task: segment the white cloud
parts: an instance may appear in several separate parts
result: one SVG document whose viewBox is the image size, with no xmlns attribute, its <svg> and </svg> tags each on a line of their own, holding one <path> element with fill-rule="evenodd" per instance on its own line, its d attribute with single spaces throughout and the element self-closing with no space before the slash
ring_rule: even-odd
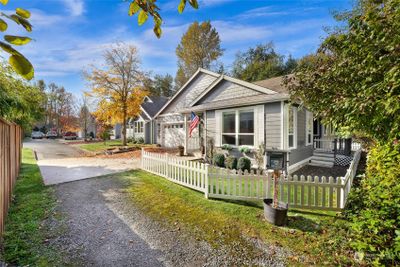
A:
<svg viewBox="0 0 400 267">
<path fill-rule="evenodd" d="M 223 45 L 231 43 L 240 43 L 252 41 L 257 40 L 263 40 L 272 35 L 272 31 L 266 27 L 262 26 L 246 25 L 235 22 L 223 21 L 213 21 L 212 24 L 217 30 L 220 36 Z"/>
<path fill-rule="evenodd" d="M 224 4 L 235 1 L 236 0 L 202 0 L 201 2 L 200 0 L 199 6 L 202 7 L 202 6 L 207 7 L 215 6 L 219 5 Z"/>
<path fill-rule="evenodd" d="M 64 4 L 68 9 L 71 15 L 74 16 L 79 16 L 83 14 L 84 12 L 84 1 L 82 0 L 62 0 Z"/>
<path fill-rule="evenodd" d="M 262 7 L 249 10 L 244 12 L 237 17 L 240 19 L 256 18 L 263 17 L 282 16 L 290 14 L 290 12 L 288 11 L 275 11 L 274 12 L 273 7 L 267 6 L 263 7 Z"/>
</svg>

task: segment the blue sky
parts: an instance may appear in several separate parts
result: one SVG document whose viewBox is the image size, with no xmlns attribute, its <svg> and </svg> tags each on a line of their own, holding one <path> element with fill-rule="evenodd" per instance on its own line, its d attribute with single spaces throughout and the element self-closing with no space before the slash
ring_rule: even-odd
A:
<svg viewBox="0 0 400 267">
<path fill-rule="evenodd" d="M 100 66 L 102 62 L 102 52 L 111 44 L 118 41 L 134 44 L 138 47 L 143 69 L 160 74 L 169 73 L 175 77 L 176 61 L 175 49 L 181 37 L 191 22 L 209 20 L 219 33 L 221 38 L 221 44 L 225 51 L 221 61 L 229 68 L 232 64 L 235 54 L 257 44 L 273 41 L 277 51 L 285 55 L 291 54 L 296 58 L 315 51 L 325 33 L 323 28 L 336 25 L 330 12 L 352 8 L 350 0 L 323 1 L 303 0 L 270 1 L 252 0 L 247 1 L 229 0 L 200 0 L 200 7 L 197 11 L 188 6 L 181 16 L 176 10 L 180 0 L 158 1 L 164 21 L 162 39 L 157 39 L 153 34 L 151 20 L 141 27 L 137 26 L 137 17 L 129 17 L 126 12 L 130 3 L 116 0 L 11 0 L 3 10 L 7 11 L 20 6 L 32 11 L 33 32 L 28 35 L 36 40 L 20 50 L 34 63 L 37 79 L 44 79 L 47 83 L 54 82 L 79 95 L 82 90 L 87 90 L 81 71 L 91 64 Z M 10 33 L 22 32 L 16 27 L 11 27 Z"/>
</svg>

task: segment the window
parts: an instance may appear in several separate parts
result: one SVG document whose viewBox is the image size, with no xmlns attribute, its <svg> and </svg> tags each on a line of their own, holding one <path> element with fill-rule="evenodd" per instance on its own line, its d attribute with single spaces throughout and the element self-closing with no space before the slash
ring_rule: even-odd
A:
<svg viewBox="0 0 400 267">
<path fill-rule="evenodd" d="M 297 138 L 297 114 L 297 109 L 294 107 L 289 107 L 288 114 L 288 147 L 291 148 L 296 148 Z"/>
<path fill-rule="evenodd" d="M 314 125 L 312 113 L 308 111 L 306 111 L 306 145 L 311 145 L 313 140 L 313 129 Z"/>
<path fill-rule="evenodd" d="M 143 133 L 144 128 L 143 125 L 144 127 L 144 122 L 142 121 L 138 121 L 140 122 L 134 122 L 134 129 L 135 133 Z"/>
<path fill-rule="evenodd" d="M 254 146 L 254 110 L 238 110 L 230 112 L 224 112 L 222 116 L 222 144 L 226 144 L 238 146 L 245 145 Z"/>
</svg>

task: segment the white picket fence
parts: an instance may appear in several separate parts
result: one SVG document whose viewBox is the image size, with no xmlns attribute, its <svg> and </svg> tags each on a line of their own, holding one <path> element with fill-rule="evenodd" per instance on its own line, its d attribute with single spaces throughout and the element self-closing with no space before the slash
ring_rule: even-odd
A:
<svg viewBox="0 0 400 267">
<path fill-rule="evenodd" d="M 142 169 L 165 178 L 176 183 L 199 191 L 204 193 L 206 197 L 221 199 L 240 200 L 259 200 L 265 198 L 272 198 L 273 194 L 273 175 L 271 171 L 264 172 L 258 171 L 246 172 L 218 168 L 197 162 L 190 161 L 164 154 L 151 153 L 142 150 Z M 295 175 L 286 177 L 282 176 L 279 182 L 279 200 L 288 203 L 290 208 L 314 209 L 323 210 L 340 210 L 344 208 L 356 171 L 361 153 L 361 149 L 355 153 L 354 159 L 345 177 L 324 177 L 299 176 Z"/>
<path fill-rule="evenodd" d="M 153 153 L 147 152 L 142 149 L 141 166 L 142 169 L 154 174 L 164 177 L 173 182 L 205 193 L 206 191 L 208 179 L 207 178 L 208 169 L 208 165 L 197 162 L 185 160 L 184 159 L 171 156 L 166 153 L 165 154 Z"/>
<path fill-rule="evenodd" d="M 353 182 L 354 179 L 356 175 L 358 165 L 361 158 L 362 148 L 360 147 L 354 154 L 354 156 L 352 161 L 343 180 L 343 191 L 344 191 L 342 203 L 343 201 L 343 207 L 347 200 L 347 197 L 350 192 Z"/>
</svg>

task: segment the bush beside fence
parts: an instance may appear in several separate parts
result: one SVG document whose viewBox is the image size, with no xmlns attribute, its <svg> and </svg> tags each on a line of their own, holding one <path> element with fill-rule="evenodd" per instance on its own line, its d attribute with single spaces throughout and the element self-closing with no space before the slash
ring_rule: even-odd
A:
<svg viewBox="0 0 400 267">
<path fill-rule="evenodd" d="M 166 178 L 176 183 L 196 190 L 204 193 L 206 197 L 236 200 L 259 200 L 265 198 L 272 198 L 273 194 L 273 176 L 271 171 L 250 171 L 252 172 L 223 169 L 197 162 L 190 161 L 164 154 L 146 152 L 143 148 L 142 153 L 142 169 Z M 359 149 L 355 154 L 352 162 L 347 172 L 345 177 L 333 177 L 289 176 L 280 178 L 279 189 L 279 200 L 289 203 L 289 208 L 319 209 L 317 210 L 340 210 L 344 208 L 357 168 L 361 153 Z"/>
<path fill-rule="evenodd" d="M 21 127 L 13 123 L 10 123 L 0 118 L 0 233 L 2 233 L 4 229 L 4 224 L 10 204 L 12 195 L 12 191 L 14 187 L 17 178 L 19 174 L 21 160 L 22 138 L 22 132 Z"/>
</svg>

